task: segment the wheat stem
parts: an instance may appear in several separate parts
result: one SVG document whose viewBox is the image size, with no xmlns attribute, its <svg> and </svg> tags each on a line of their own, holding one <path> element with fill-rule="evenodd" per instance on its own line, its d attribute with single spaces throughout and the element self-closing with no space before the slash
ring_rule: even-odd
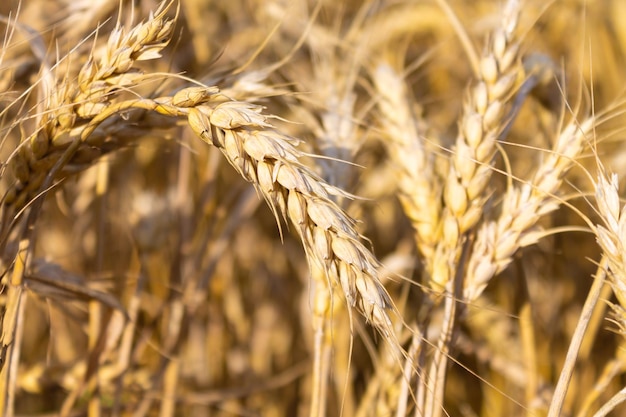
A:
<svg viewBox="0 0 626 417">
<path fill-rule="evenodd" d="M 29 257 L 31 249 L 31 240 L 23 238 L 20 242 L 7 292 L 7 302 L 2 321 L 2 328 L 0 336 L 0 409 L 5 416 L 13 417 L 14 413 L 16 383 L 23 330 L 23 324 L 26 299 L 23 286 L 24 274 L 29 262 Z"/>
<path fill-rule="evenodd" d="M 599 265 L 592 285 L 584 304 L 577 324 L 569 345 L 564 364 L 561 370 L 559 377 L 548 412 L 547 417 L 560 417 L 562 408 L 576 362 L 579 350 L 586 332 L 588 323 L 599 300 L 606 277 L 606 269 L 608 265 L 608 259 L 604 256 Z"/>
</svg>

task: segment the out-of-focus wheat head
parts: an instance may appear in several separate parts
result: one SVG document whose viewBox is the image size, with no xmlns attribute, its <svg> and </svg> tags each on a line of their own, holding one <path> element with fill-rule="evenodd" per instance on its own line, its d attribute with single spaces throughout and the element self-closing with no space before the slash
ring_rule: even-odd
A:
<svg viewBox="0 0 626 417">
<path fill-rule="evenodd" d="M 506 2 L 507 9 L 503 13 L 502 27 L 496 30 L 491 36 L 486 53 L 479 61 L 480 81 L 470 89 L 464 103 L 457 139 L 451 155 L 450 171 L 444 180 L 443 194 L 444 208 L 441 215 L 440 236 L 433 257 L 428 261 L 427 268 L 434 286 L 444 288 L 456 272 L 450 267 L 458 263 L 465 234 L 477 224 L 483 212 L 483 207 L 487 198 L 486 189 L 492 173 L 492 165 L 497 139 L 504 128 L 507 112 L 507 101 L 512 99 L 516 84 L 522 76 L 518 53 L 520 48 L 515 34 L 521 6 L 520 2 Z"/>
</svg>

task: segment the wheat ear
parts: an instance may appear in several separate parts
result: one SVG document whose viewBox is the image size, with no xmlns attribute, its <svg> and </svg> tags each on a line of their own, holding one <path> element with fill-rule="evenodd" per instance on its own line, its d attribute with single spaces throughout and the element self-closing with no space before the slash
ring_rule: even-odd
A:
<svg viewBox="0 0 626 417">
<path fill-rule="evenodd" d="M 389 296 L 378 278 L 382 265 L 360 241 L 361 237 L 354 227 L 355 222 L 332 200 L 331 195 L 349 197 L 345 192 L 328 184 L 300 162 L 301 154 L 293 145 L 298 141 L 273 129 L 267 116 L 263 115 L 261 107 L 249 103 L 234 101 L 219 93 L 217 88 L 192 87 L 180 91 L 172 97 L 128 100 L 111 104 L 80 129 L 78 137 L 74 138 L 62 155 L 53 155 L 65 165 L 76 153 L 104 124 L 109 125 L 113 119 L 122 113 L 134 110 L 147 110 L 173 119 L 187 117 L 190 126 L 202 139 L 220 148 L 233 167 L 247 180 L 255 184 L 276 215 L 292 221 L 301 237 L 310 260 L 321 266 L 340 286 L 350 304 L 356 308 L 381 331 L 386 334 L 390 321 L 388 311 L 393 307 Z"/>
<path fill-rule="evenodd" d="M 518 0 L 511 0 L 506 3 L 500 26 L 491 34 L 485 53 L 480 61 L 480 80 L 469 92 L 465 102 L 458 135 L 443 189 L 444 206 L 441 215 L 441 240 L 437 245 L 431 262 L 426 261 L 426 268 L 430 276 L 430 284 L 433 289 L 446 291 L 450 295 L 445 299 L 444 319 L 435 354 L 431 362 L 426 383 L 433 393 L 426 398 L 424 408 L 426 416 L 439 417 L 442 413 L 449 349 L 454 336 L 457 311 L 455 299 L 459 296 L 468 249 L 466 243 L 467 233 L 476 226 L 482 215 L 484 205 L 488 197 L 486 191 L 492 171 L 497 139 L 505 126 L 505 109 L 514 92 L 516 83 L 523 71 L 519 58 L 519 45 L 515 36 L 521 7 Z"/>
<path fill-rule="evenodd" d="M 323 268 L 331 279 L 338 283 L 349 303 L 365 316 L 382 334 L 389 334 L 390 319 L 389 312 L 393 307 L 390 298 L 379 279 L 381 265 L 371 252 L 360 242 L 360 236 L 354 228 L 354 221 L 332 200 L 330 196 L 347 196 L 344 192 L 328 184 L 300 162 L 301 154 L 294 145 L 296 140 L 272 128 L 268 116 L 263 115 L 261 107 L 247 103 L 227 100 L 215 106 L 203 105 L 189 109 L 188 116 L 189 125 L 203 140 L 218 147 L 233 167 L 248 181 L 254 184 L 270 206 L 276 216 L 291 220 L 300 236 L 310 261 Z"/>
<path fill-rule="evenodd" d="M 543 232 L 534 228 L 540 218 L 554 211 L 561 205 L 555 196 L 565 175 L 585 148 L 587 143 L 586 138 L 594 127 L 595 117 L 590 117 L 579 124 L 574 120 L 569 123 L 557 138 L 553 149 L 538 169 L 530 182 L 519 186 L 511 186 L 503 197 L 501 215 L 494 221 L 485 222 L 477 232 L 472 254 L 468 263 L 464 292 L 464 298 L 469 301 L 475 300 L 484 290 L 490 279 L 509 265 L 518 249 L 534 244 L 541 237 Z"/>
<path fill-rule="evenodd" d="M 485 53 L 480 62 L 480 80 L 467 93 L 455 146 L 452 151 L 449 172 L 446 177 L 443 192 L 444 209 L 441 215 L 439 236 L 432 260 L 426 260 L 427 269 L 431 277 L 431 285 L 436 289 L 444 288 L 455 273 L 454 267 L 458 262 L 465 234 L 477 224 L 482 214 L 484 204 L 487 198 L 486 188 L 493 171 L 492 163 L 494 156 L 498 137 L 505 124 L 507 102 L 512 97 L 515 86 L 523 71 L 519 58 L 519 45 L 515 36 L 520 10 L 519 1 L 514 0 L 507 3 L 502 19 L 502 25 L 492 33 Z"/>
<path fill-rule="evenodd" d="M 626 309 L 626 206 L 620 207 L 619 187 L 617 174 L 613 174 L 609 177 L 605 173 L 601 173 L 595 186 L 596 190 L 596 201 L 598 212 L 604 221 L 604 225 L 596 225 L 595 230 L 598 243 L 607 259 L 610 272 L 610 280 L 617 298 L 621 306 Z"/>
<path fill-rule="evenodd" d="M 617 174 L 608 175 L 598 160 L 599 173 L 598 179 L 595 183 L 595 196 L 597 211 L 603 222 L 592 228 L 595 232 L 597 241 L 602 251 L 607 269 L 608 280 L 617 299 L 619 304 L 607 303 L 611 308 L 611 321 L 618 326 L 616 331 L 623 336 L 626 332 L 626 206 L 621 206 Z M 605 366 L 607 370 L 604 385 L 599 381 L 585 404 L 591 405 L 596 402 L 611 378 L 617 373 L 622 371 L 624 367 L 624 361 L 617 352 L 616 357 Z M 602 406 L 594 416 L 605 416 L 618 405 L 626 401 L 626 390 L 621 390 Z M 623 349 L 626 339 L 622 338 L 615 352 Z"/>
<path fill-rule="evenodd" d="M 172 2 L 164 2 L 148 20 L 132 28 L 127 32 L 119 24 L 111 33 L 105 48 L 96 55 L 91 55 L 79 72 L 76 80 L 65 79 L 52 86 L 50 80 L 43 88 L 49 92 L 42 109 L 38 128 L 26 138 L 8 162 L 12 168 L 16 181 L 8 190 L 4 198 L 5 207 L 9 206 L 18 211 L 31 199 L 42 191 L 42 185 L 52 169 L 64 155 L 67 159 L 54 179 L 60 179 L 81 168 L 90 165 L 103 154 L 124 144 L 118 142 L 121 138 L 136 137 L 143 129 L 132 129 L 130 123 L 117 124 L 109 115 L 115 112 L 114 100 L 123 92 L 150 78 L 134 66 L 137 61 L 154 59 L 160 57 L 160 51 L 168 44 L 173 27 L 173 21 L 165 18 Z M 105 122 L 101 121 L 96 124 L 100 129 L 86 133 L 89 125 L 105 112 L 110 118 Z M 70 155 L 65 152 L 74 146 Z"/>
</svg>

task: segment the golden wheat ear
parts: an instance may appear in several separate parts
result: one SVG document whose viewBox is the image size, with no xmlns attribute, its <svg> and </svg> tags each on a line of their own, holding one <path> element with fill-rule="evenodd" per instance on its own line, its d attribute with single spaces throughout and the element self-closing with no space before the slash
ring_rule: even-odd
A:
<svg viewBox="0 0 626 417">
<path fill-rule="evenodd" d="M 263 115 L 261 107 L 242 102 L 228 101 L 215 106 L 205 105 L 190 109 L 188 118 L 190 126 L 199 137 L 220 149 L 234 168 L 248 181 L 254 184 L 278 217 L 288 218 L 294 225 L 303 242 L 305 251 L 312 261 L 323 267 L 330 279 L 334 280 L 342 289 L 348 302 L 379 330 L 386 335 L 391 324 L 389 312 L 393 307 L 389 295 L 380 281 L 381 264 L 361 242 L 359 233 L 354 229 L 354 222 L 330 197 L 334 195 L 345 195 L 341 190 L 328 184 L 299 161 L 302 155 L 293 145 L 294 139 L 272 128 L 267 116 Z"/>
<path fill-rule="evenodd" d="M 38 112 L 38 126 L 32 133 L 24 136 L 19 147 L 7 161 L 15 177 L 15 181 L 6 192 L 3 201 L 5 207 L 10 206 L 16 213 L 36 196 L 44 194 L 55 180 L 60 180 L 72 173 L 91 165 L 103 154 L 122 147 L 131 139 L 145 133 L 151 126 L 136 130 L 132 129 L 133 123 L 124 112 L 125 108 L 115 108 L 116 103 L 123 94 L 152 77 L 135 66 L 138 61 L 154 60 L 161 57 L 161 52 L 168 44 L 174 28 L 174 21 L 166 17 L 175 2 L 165 1 L 146 21 L 128 29 L 118 25 L 110 32 L 105 48 L 93 51 L 78 71 L 75 82 L 70 81 L 71 77 L 66 74 L 60 79 L 48 76 L 42 84 L 45 98 Z M 139 124 L 140 115 L 134 114 L 135 121 Z M 125 123 L 118 123 L 126 118 Z"/>
</svg>

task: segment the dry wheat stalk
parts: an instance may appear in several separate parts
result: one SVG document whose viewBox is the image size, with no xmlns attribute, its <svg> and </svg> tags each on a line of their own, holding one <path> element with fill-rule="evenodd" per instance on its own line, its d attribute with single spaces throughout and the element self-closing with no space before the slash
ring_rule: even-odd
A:
<svg viewBox="0 0 626 417">
<path fill-rule="evenodd" d="M 559 135 L 548 156 L 539 167 L 531 181 L 520 186 L 513 186 L 509 188 L 503 198 L 500 218 L 494 221 L 485 222 L 478 231 L 471 256 L 468 263 L 464 292 L 464 298 L 470 301 L 475 299 L 481 294 L 492 277 L 506 268 L 512 260 L 515 253 L 518 249 L 534 244 L 542 236 L 542 231 L 533 229 L 540 218 L 557 209 L 561 205 L 556 196 L 564 176 L 587 146 L 586 137 L 592 130 L 596 121 L 595 117 L 589 117 L 580 124 L 573 119 Z"/>
<path fill-rule="evenodd" d="M 217 88 L 192 87 L 180 91 L 172 97 L 163 97 L 152 100 L 146 99 L 129 100 L 109 105 L 106 110 L 90 121 L 80 133 L 80 137 L 85 140 L 103 123 L 120 112 L 140 109 L 152 111 L 170 117 L 187 117 L 191 128 L 206 141 L 220 148 L 231 164 L 243 177 L 257 186 L 277 217 L 289 218 L 296 226 L 303 240 L 307 254 L 325 270 L 341 286 L 348 301 L 355 307 L 382 332 L 386 334 L 390 321 L 388 313 L 392 306 L 391 300 L 379 280 L 381 265 L 371 253 L 360 241 L 360 237 L 354 228 L 354 221 L 331 200 L 331 196 L 350 197 L 339 189 L 328 184 L 299 162 L 301 155 L 293 145 L 295 139 L 274 130 L 260 107 L 247 103 L 232 101 L 219 93 Z M 208 101 L 216 107 L 211 107 Z"/>
<path fill-rule="evenodd" d="M 8 189 L 3 200 L 4 216 L 2 246 L 7 245 L 7 239 L 13 225 L 9 223 L 31 198 L 45 191 L 55 179 L 61 179 L 75 168 L 67 164 L 92 163 L 106 148 L 101 143 L 106 135 L 90 137 L 97 142 L 85 142 L 98 126 L 117 111 L 110 101 L 121 90 L 132 87 L 146 78 L 133 68 L 135 61 L 159 58 L 159 52 L 167 43 L 174 23 L 165 19 L 165 15 L 171 6 L 172 2 L 163 4 L 145 23 L 137 25 L 126 34 L 120 25 L 113 31 L 103 54 L 97 62 L 92 56 L 82 67 L 75 80 L 67 78 L 57 83 L 47 62 L 42 62 L 41 89 L 44 97 L 37 114 L 38 126 L 30 136 L 26 137 L 8 160 L 15 176 L 15 181 Z M 21 267 L 19 261 L 13 269 L 13 279 L 8 290 L 9 304 L 16 306 L 4 311 L 2 330 L 2 349 L 1 360 L 9 362 L 10 366 L 3 367 L 0 379 L 2 390 L 0 397 L 0 409 L 8 416 L 13 415 L 13 391 L 15 387 L 15 370 L 19 359 L 25 300 L 23 296 L 24 270 L 28 273 L 31 255 L 34 248 L 34 229 L 41 205 L 35 205 L 20 236 L 18 260 L 23 260 Z M 63 173 L 62 168 L 70 168 Z"/>
<path fill-rule="evenodd" d="M 314 152 L 329 158 L 315 160 L 320 169 L 320 176 L 328 183 L 347 191 L 354 183 L 353 167 L 349 163 L 353 161 L 362 143 L 359 137 L 354 115 L 357 96 L 355 88 L 362 65 L 363 42 L 353 46 L 348 54 L 341 54 L 337 46 L 324 37 L 308 36 L 306 40 L 313 56 L 311 71 L 313 75 L 311 86 L 303 86 L 312 90 L 311 97 L 307 99 L 319 104 L 319 108 L 311 109 L 309 128 L 315 133 Z M 337 350 L 333 346 L 337 334 L 332 329 L 345 322 L 346 314 L 345 306 L 334 289 L 336 282 L 329 280 L 324 265 L 316 262 L 311 264 L 313 329 L 315 333 L 313 375 L 310 417 L 322 417 L 328 414 L 327 404 L 329 380 L 337 395 L 344 395 L 346 386 L 342 379 L 350 377 L 350 369 L 346 367 L 346 375 L 330 377 L 331 366 L 339 357 L 335 355 L 335 360 L 331 362 L 332 352 Z M 354 406 L 351 398 L 345 398 L 342 407 L 345 413 L 352 414 Z M 333 198 L 339 207 L 346 208 L 347 200 Z M 365 36 L 360 29 L 357 22 L 353 22 L 354 30 Z M 349 70 L 345 72 L 345 61 L 350 61 Z M 352 46 L 347 38 L 343 47 Z M 312 31 L 317 30 L 317 25 L 313 25 Z"/>
<path fill-rule="evenodd" d="M 476 225 L 482 214 L 484 204 L 487 198 L 486 190 L 492 171 L 492 164 L 497 139 L 505 124 L 507 102 L 512 96 L 516 83 L 523 71 L 519 58 L 519 45 L 515 36 L 520 9 L 519 1 L 512 0 L 507 3 L 502 18 L 502 25 L 491 34 L 485 54 L 480 61 L 480 81 L 469 90 L 466 98 L 455 145 L 452 151 L 450 168 L 442 191 L 444 206 L 441 216 L 438 242 L 432 259 L 426 259 L 427 270 L 430 274 L 431 284 L 436 289 L 443 289 L 455 273 L 455 266 L 458 262 L 465 234 Z"/>
</svg>

